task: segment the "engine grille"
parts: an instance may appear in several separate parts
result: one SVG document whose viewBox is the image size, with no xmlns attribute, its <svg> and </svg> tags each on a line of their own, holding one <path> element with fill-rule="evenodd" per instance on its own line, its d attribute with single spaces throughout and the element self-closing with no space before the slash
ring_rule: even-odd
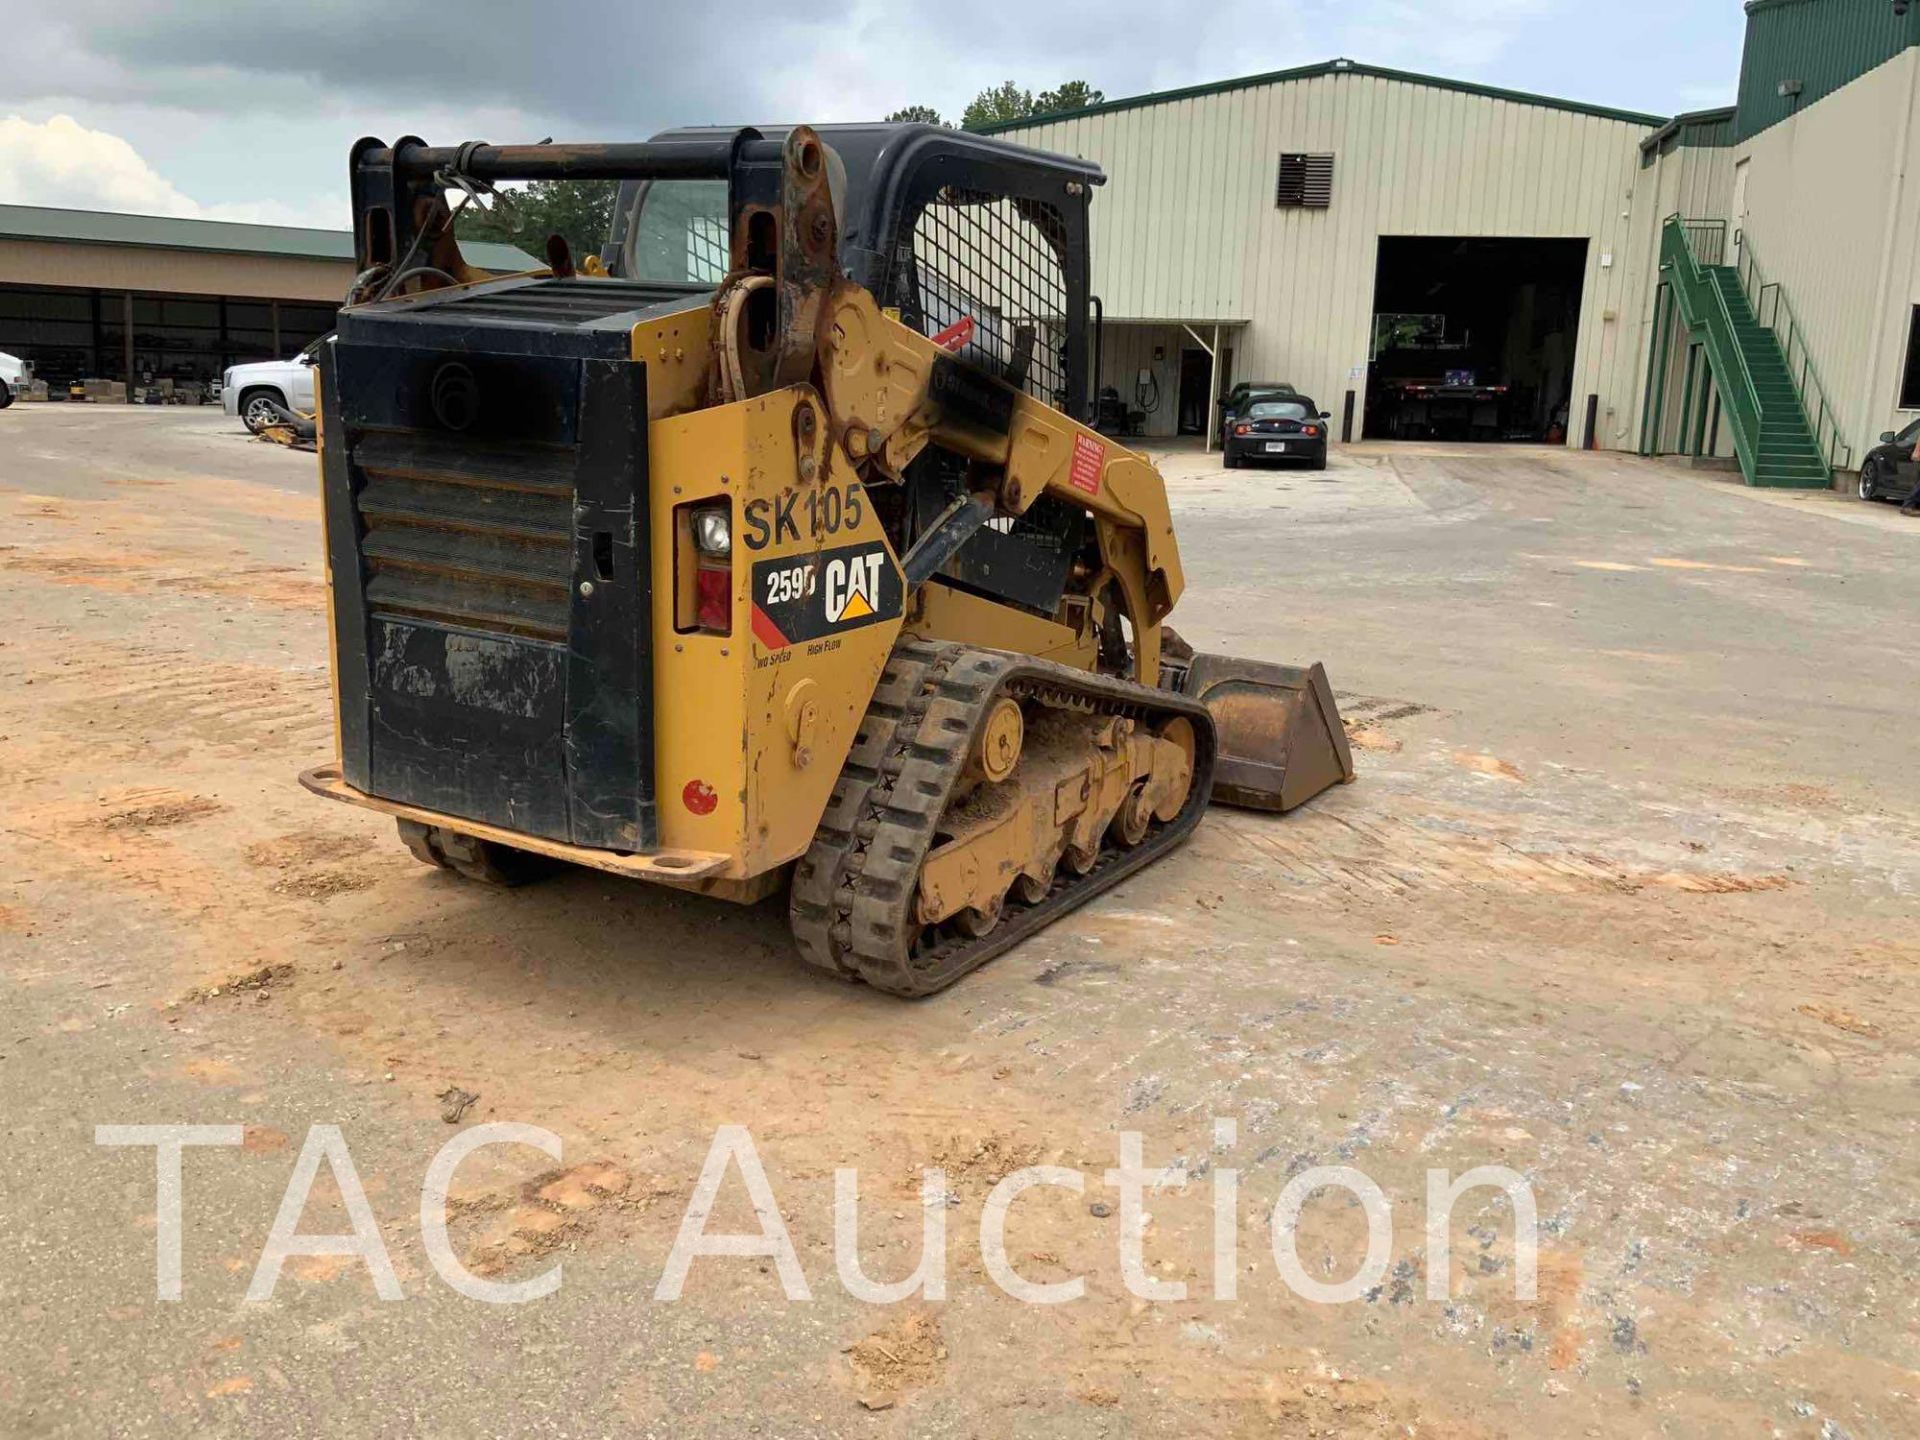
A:
<svg viewBox="0 0 1920 1440">
<path fill-rule="evenodd" d="M 365 595 L 371 613 L 421 618 L 477 629 L 564 642 L 568 634 L 572 553 L 571 518 L 575 453 L 572 447 L 473 442 L 428 435 L 373 432 L 362 435 L 352 457 L 365 480 L 356 499 L 363 526 L 362 555 L 367 567 Z"/>
<path fill-rule="evenodd" d="M 450 321 L 460 324 L 493 323 L 567 329 L 585 327 L 619 316 L 626 317 L 664 304 L 688 304 L 688 290 L 636 281 L 573 278 L 535 280 L 514 285 L 448 292 L 448 298 L 430 300 L 415 306 L 414 316 L 423 322 Z"/>
</svg>

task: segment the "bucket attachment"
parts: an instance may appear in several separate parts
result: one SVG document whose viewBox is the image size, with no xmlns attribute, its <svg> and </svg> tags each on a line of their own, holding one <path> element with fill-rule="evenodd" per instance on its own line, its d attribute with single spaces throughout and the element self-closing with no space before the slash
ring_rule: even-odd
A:
<svg viewBox="0 0 1920 1440">
<path fill-rule="evenodd" d="M 1353 781 L 1355 775 L 1349 744 L 1322 664 L 1302 668 L 1202 653 L 1193 655 L 1175 688 L 1208 706 L 1218 729 L 1218 753 L 1212 793 L 1215 802 L 1265 811 L 1288 812 L 1336 784 Z"/>
</svg>

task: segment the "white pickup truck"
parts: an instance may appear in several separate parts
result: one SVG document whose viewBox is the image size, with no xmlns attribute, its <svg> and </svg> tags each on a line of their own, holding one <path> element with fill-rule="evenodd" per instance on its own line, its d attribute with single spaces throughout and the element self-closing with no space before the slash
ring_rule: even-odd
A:
<svg viewBox="0 0 1920 1440">
<path fill-rule="evenodd" d="M 273 407 L 278 406 L 299 414 L 312 414 L 316 408 L 314 362 L 321 341 L 316 341 L 290 360 L 248 363 L 232 367 L 223 373 L 221 401 L 226 414 L 239 417 L 248 430 L 256 433 L 277 418 Z"/>
<path fill-rule="evenodd" d="M 30 377 L 30 367 L 16 356 L 0 351 L 0 410 L 11 405 L 16 396 L 27 388 Z"/>
</svg>

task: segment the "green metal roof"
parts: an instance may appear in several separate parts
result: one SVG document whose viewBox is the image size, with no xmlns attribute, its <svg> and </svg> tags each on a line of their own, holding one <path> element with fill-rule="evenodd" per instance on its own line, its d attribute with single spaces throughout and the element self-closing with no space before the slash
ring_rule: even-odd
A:
<svg viewBox="0 0 1920 1440">
<path fill-rule="evenodd" d="M 352 231 L 251 224 L 5 204 L 0 204 L 0 238 L 173 249 L 305 259 L 354 260 Z M 545 264 L 510 245 L 463 241 L 462 255 L 477 267 L 504 273 L 539 268 Z"/>
<path fill-rule="evenodd" d="M 1734 144 L 1734 130 L 1737 112 L 1734 106 L 1680 114 L 1641 142 L 1642 166 L 1650 165 L 1657 156 L 1666 154 L 1677 148 L 1726 148 Z"/>
<path fill-rule="evenodd" d="M 1898 15 L 1889 0 L 1749 0 L 1735 131 L 1739 143 L 1792 116 L 1920 42 L 1920 6 Z"/>
<path fill-rule="evenodd" d="M 1377 67 L 1342 58 L 1316 64 L 1119 99 L 1088 107 L 981 126 L 977 132 L 991 134 L 1099 114 L 1163 104 L 1242 89 L 1334 75 L 1365 76 L 1624 122 L 1654 128 L 1665 124 L 1668 117 L 1606 107 L 1444 78 Z"/>
</svg>

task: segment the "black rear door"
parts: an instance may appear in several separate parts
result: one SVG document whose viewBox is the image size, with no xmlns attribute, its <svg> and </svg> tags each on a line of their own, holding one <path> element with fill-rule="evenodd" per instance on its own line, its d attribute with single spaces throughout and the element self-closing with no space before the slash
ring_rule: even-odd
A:
<svg viewBox="0 0 1920 1440">
<path fill-rule="evenodd" d="M 613 282 L 512 282 L 438 305 L 369 307 L 343 313 L 339 336 L 323 358 L 325 462 L 344 779 L 358 789 L 401 803 L 578 845 L 637 852 L 654 846 L 645 366 L 624 358 L 630 316 L 598 329 L 591 322 L 634 303 Z"/>
</svg>

